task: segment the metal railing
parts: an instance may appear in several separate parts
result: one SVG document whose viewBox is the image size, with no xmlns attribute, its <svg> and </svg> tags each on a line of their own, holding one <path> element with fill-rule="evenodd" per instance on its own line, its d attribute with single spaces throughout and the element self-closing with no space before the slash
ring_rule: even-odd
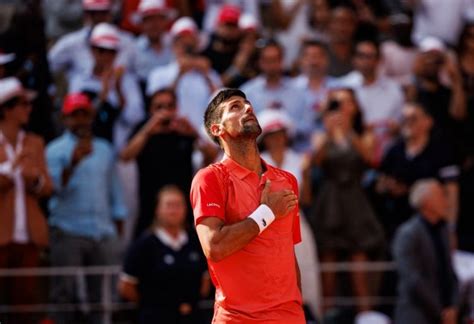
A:
<svg viewBox="0 0 474 324">
<path fill-rule="evenodd" d="M 102 323 L 107 324 L 112 324 L 112 315 L 114 312 L 131 310 L 135 308 L 134 303 L 114 301 L 113 291 L 114 277 L 117 277 L 121 271 L 121 266 L 114 266 L 63 267 L 46 267 L 30 268 L 0 269 L 0 277 L 13 277 L 32 276 L 41 277 L 72 276 L 76 277 L 94 275 L 98 275 L 103 276 L 102 285 L 102 297 L 100 303 L 83 303 L 55 304 L 51 303 L 43 304 L 21 305 L 0 305 L 0 314 L 13 313 L 38 313 L 71 312 L 87 309 L 89 311 L 100 311 L 102 315 Z M 319 272 L 349 272 L 353 271 L 382 272 L 394 271 L 395 267 L 393 262 L 366 262 L 362 263 L 350 262 L 337 262 L 333 263 L 319 263 Z M 366 299 L 373 305 L 392 305 L 395 301 L 395 297 L 391 296 L 371 296 Z M 336 306 L 351 306 L 356 304 L 355 298 L 338 296 L 329 300 L 324 300 Z M 201 309 L 211 309 L 213 306 L 213 300 L 203 300 L 199 305 Z"/>
</svg>

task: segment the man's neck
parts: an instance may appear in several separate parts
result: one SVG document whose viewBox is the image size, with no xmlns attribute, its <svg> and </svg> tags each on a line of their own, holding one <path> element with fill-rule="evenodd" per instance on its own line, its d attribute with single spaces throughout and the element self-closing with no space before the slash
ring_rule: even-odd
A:
<svg viewBox="0 0 474 324">
<path fill-rule="evenodd" d="M 246 140 L 227 144 L 224 148 L 226 155 L 240 165 L 256 173 L 260 176 L 263 172 L 260 156 L 257 145 L 255 139 L 250 140 Z"/>
<path fill-rule="evenodd" d="M 180 233 L 181 233 L 182 229 L 180 226 L 166 226 L 160 225 L 161 228 L 172 237 L 175 239 L 177 239 L 178 238 Z"/>
<path fill-rule="evenodd" d="M 430 92 L 434 92 L 438 90 L 440 84 L 438 80 L 426 78 L 420 78 L 419 80 L 421 87 L 425 89 Z"/>
<path fill-rule="evenodd" d="M 325 78 L 325 75 L 321 73 L 311 73 L 313 74 L 308 74 L 308 85 L 309 89 L 316 90 L 318 90 L 323 86 Z"/>
<path fill-rule="evenodd" d="M 16 145 L 17 138 L 18 134 L 21 129 L 21 127 L 15 123 L 11 122 L 7 122 L 3 121 L 4 122 L 0 122 L 0 130 L 3 134 L 8 142 L 14 145 Z"/>
<path fill-rule="evenodd" d="M 276 75 L 268 76 L 267 74 L 266 79 L 266 83 L 267 87 L 271 88 L 275 88 L 279 87 L 281 82 L 282 76 L 280 75 Z"/>
<path fill-rule="evenodd" d="M 416 155 L 418 154 L 425 148 L 429 141 L 429 135 L 424 135 L 422 136 L 414 137 L 407 140 L 406 145 L 406 151 L 411 155 Z"/>
<path fill-rule="evenodd" d="M 371 73 L 369 74 L 365 74 L 363 75 L 364 81 L 364 85 L 371 85 L 376 82 L 376 77 L 375 73 Z"/>
</svg>

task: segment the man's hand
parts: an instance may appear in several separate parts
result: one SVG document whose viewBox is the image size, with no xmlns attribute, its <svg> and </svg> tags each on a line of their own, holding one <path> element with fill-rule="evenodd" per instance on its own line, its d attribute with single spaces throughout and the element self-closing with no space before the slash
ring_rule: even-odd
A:
<svg viewBox="0 0 474 324">
<path fill-rule="evenodd" d="M 274 192 L 270 192 L 271 180 L 267 180 L 261 196 L 261 204 L 265 204 L 271 209 L 274 214 L 276 219 L 282 218 L 289 214 L 289 213 L 298 203 L 298 198 L 292 190 L 282 190 Z"/>
<path fill-rule="evenodd" d="M 93 149 L 92 146 L 92 142 L 90 138 L 86 138 L 88 139 L 80 139 L 76 145 L 76 146 L 73 152 L 71 162 L 72 166 L 76 166 L 82 159 L 91 153 Z"/>
<path fill-rule="evenodd" d="M 174 119 L 173 119 L 171 123 L 170 128 L 180 134 L 185 136 L 189 136 L 197 138 L 198 137 L 198 133 L 197 131 L 187 118 L 183 117 L 178 117 Z"/>
<path fill-rule="evenodd" d="M 458 313 L 456 308 L 454 307 L 450 307 L 444 309 L 441 314 L 442 324 L 456 324 L 457 322 L 457 317 Z"/>
<path fill-rule="evenodd" d="M 148 136 L 149 136 L 165 132 L 165 131 L 170 130 L 170 125 L 171 121 L 169 115 L 162 111 L 156 111 L 146 123 L 143 127 L 143 132 Z"/>
</svg>

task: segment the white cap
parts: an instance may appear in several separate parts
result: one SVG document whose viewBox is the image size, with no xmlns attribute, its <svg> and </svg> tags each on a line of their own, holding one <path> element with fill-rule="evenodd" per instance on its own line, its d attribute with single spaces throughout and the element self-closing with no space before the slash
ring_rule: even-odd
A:
<svg viewBox="0 0 474 324">
<path fill-rule="evenodd" d="M 358 314 L 357 315 L 354 321 L 355 324 L 387 324 L 391 323 L 391 322 L 390 318 L 386 315 L 382 313 L 374 311 L 365 311 Z"/>
<path fill-rule="evenodd" d="M 144 17 L 150 15 L 158 14 L 160 13 L 169 16 L 173 11 L 171 8 L 167 6 L 166 2 L 163 0 L 141 0 L 138 7 L 138 14 L 142 17 Z"/>
<path fill-rule="evenodd" d="M 277 110 L 265 110 L 258 115 L 257 118 L 262 129 L 262 137 L 268 134 L 282 130 L 286 130 L 288 135 L 292 138 L 294 130 L 290 117 L 285 113 L 281 111 Z"/>
<path fill-rule="evenodd" d="M 90 45 L 98 47 L 113 50 L 119 50 L 120 46 L 120 38 L 118 30 L 115 26 L 107 23 L 101 23 L 96 25 L 93 30 L 91 34 L 90 41 Z"/>
<path fill-rule="evenodd" d="M 421 40 L 419 44 L 418 43 L 418 47 L 420 51 L 421 52 L 426 53 L 424 52 L 436 51 L 444 53 L 446 51 L 446 47 L 444 43 L 439 39 L 435 37 L 429 36 Z"/>
<path fill-rule="evenodd" d="M 170 35 L 174 38 L 184 33 L 188 33 L 197 34 L 198 32 L 198 28 L 194 20 L 189 17 L 182 17 L 177 20 L 176 20 L 172 26 L 170 31 Z"/>
<path fill-rule="evenodd" d="M 17 78 L 13 77 L 7 77 L 9 78 L 0 79 L 0 105 L 15 97 L 22 95 L 24 95 L 30 100 L 34 99 L 36 95 L 36 92 L 29 90 L 24 89 L 21 83 Z"/>
<path fill-rule="evenodd" d="M 258 30 L 260 26 L 258 21 L 253 15 L 246 13 L 240 16 L 238 25 L 241 30 Z"/>
<path fill-rule="evenodd" d="M 83 5 L 83 9 L 87 11 L 107 11 L 111 9 L 112 5 L 110 0 L 84 0 L 82 1 Z"/>
<path fill-rule="evenodd" d="M 13 61 L 15 58 L 16 57 L 14 53 L 10 53 L 6 54 L 7 53 L 1 53 L 0 51 L 0 65 L 3 65 Z"/>
</svg>

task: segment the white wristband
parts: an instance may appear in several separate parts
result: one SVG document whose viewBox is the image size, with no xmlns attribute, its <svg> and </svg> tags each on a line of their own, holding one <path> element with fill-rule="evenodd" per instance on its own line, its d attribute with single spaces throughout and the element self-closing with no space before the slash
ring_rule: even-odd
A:
<svg viewBox="0 0 474 324">
<path fill-rule="evenodd" d="M 272 211 L 267 205 L 263 204 L 261 204 L 253 213 L 248 216 L 248 218 L 250 218 L 256 222 L 259 228 L 261 233 L 275 220 L 275 216 Z"/>
</svg>

